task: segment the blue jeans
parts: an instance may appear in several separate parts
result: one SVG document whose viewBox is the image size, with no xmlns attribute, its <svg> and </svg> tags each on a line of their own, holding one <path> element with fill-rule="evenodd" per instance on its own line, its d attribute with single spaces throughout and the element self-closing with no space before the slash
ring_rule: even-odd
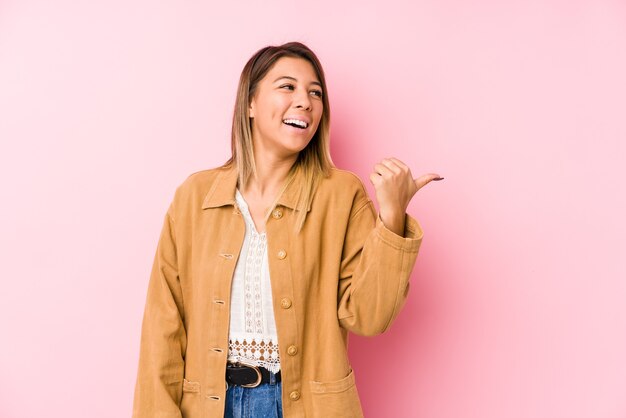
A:
<svg viewBox="0 0 626 418">
<path fill-rule="evenodd" d="M 282 387 L 281 382 L 275 382 L 271 381 L 252 388 L 246 388 L 239 386 L 229 386 L 226 392 L 225 418 L 283 418 L 282 407 L 281 389 Z"/>
</svg>

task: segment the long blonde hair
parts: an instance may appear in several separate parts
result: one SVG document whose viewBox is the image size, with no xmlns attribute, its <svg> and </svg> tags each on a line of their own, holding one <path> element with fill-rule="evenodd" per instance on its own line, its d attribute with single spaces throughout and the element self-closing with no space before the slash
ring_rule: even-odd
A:
<svg viewBox="0 0 626 418">
<path fill-rule="evenodd" d="M 289 42 L 279 46 L 267 46 L 257 51 L 248 61 L 244 67 L 240 76 L 232 123 L 231 143 L 232 155 L 223 167 L 235 165 L 238 172 L 238 183 L 243 188 L 256 174 L 256 167 L 254 158 L 251 121 L 249 115 L 249 105 L 256 92 L 259 83 L 270 70 L 277 60 L 283 57 L 293 57 L 305 59 L 311 63 L 320 82 L 322 90 L 323 112 L 316 132 L 306 148 L 300 152 L 296 161 L 290 170 L 286 181 L 266 215 L 266 220 L 281 195 L 296 177 L 302 178 L 302 186 L 299 191 L 296 207 L 299 208 L 295 224 L 296 232 L 300 231 L 306 219 L 307 210 L 313 199 L 314 193 L 322 177 L 330 175 L 330 169 L 334 166 L 330 154 L 330 111 L 327 87 L 322 66 L 314 52 L 301 42 Z"/>
</svg>

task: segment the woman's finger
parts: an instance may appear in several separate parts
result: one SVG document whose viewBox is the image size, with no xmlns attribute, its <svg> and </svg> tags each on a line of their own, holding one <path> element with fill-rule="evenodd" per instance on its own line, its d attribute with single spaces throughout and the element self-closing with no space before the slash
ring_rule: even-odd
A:
<svg viewBox="0 0 626 418">
<path fill-rule="evenodd" d="M 403 168 L 399 165 L 393 161 L 394 160 L 390 158 L 386 158 L 381 161 L 382 165 L 383 164 L 387 167 L 393 172 L 397 174 L 402 172 Z"/>
<path fill-rule="evenodd" d="M 377 163 L 374 167 L 374 171 L 380 175 L 383 176 L 388 176 L 393 174 L 393 172 L 390 168 L 385 165 L 381 163 Z"/>
<path fill-rule="evenodd" d="M 436 181 L 443 180 L 444 178 L 435 173 L 430 173 L 423 175 L 414 180 L 416 186 L 418 191 L 420 189 L 431 181 L 435 180 Z"/>
<path fill-rule="evenodd" d="M 382 178 L 379 174 L 375 173 L 371 173 L 369 177 L 370 181 L 373 184 L 371 185 L 377 186 L 382 179 Z"/>
<path fill-rule="evenodd" d="M 392 157 L 388 158 L 401 168 L 407 170 L 405 169 L 409 169 L 409 167 L 404 163 L 396 158 Z"/>
</svg>

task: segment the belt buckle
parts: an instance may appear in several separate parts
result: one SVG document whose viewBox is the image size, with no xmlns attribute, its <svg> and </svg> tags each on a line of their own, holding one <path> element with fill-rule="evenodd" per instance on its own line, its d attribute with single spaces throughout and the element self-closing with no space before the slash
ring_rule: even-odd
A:
<svg viewBox="0 0 626 418">
<path fill-rule="evenodd" d="M 240 364 L 253 369 L 257 374 L 257 378 L 256 382 L 248 384 L 243 384 L 239 386 L 247 388 L 252 388 L 256 387 L 260 385 L 262 380 L 262 375 L 260 370 L 259 367 L 254 365 L 242 362 L 237 362 L 237 364 Z"/>
</svg>

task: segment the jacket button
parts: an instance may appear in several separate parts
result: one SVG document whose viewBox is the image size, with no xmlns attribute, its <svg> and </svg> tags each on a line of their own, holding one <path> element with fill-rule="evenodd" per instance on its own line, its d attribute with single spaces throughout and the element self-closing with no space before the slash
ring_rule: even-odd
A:
<svg viewBox="0 0 626 418">
<path fill-rule="evenodd" d="M 294 345 L 292 345 L 288 347 L 287 352 L 289 355 L 294 356 L 297 354 L 298 350 L 296 346 Z"/>
<path fill-rule="evenodd" d="M 278 251 L 277 255 L 279 259 L 283 259 L 286 258 L 287 253 L 286 252 L 286 251 L 282 249 Z"/>
<path fill-rule="evenodd" d="M 272 215 L 274 219 L 278 219 L 282 218 L 282 211 L 279 209 L 275 209 L 272 214 Z"/>
<path fill-rule="evenodd" d="M 300 399 L 300 393 L 297 391 L 292 391 L 289 396 L 291 400 L 296 401 L 299 399 Z"/>
<path fill-rule="evenodd" d="M 292 303 L 290 299 L 288 298 L 283 298 L 281 301 L 281 306 L 283 309 L 287 309 L 291 307 L 292 305 Z"/>
</svg>

